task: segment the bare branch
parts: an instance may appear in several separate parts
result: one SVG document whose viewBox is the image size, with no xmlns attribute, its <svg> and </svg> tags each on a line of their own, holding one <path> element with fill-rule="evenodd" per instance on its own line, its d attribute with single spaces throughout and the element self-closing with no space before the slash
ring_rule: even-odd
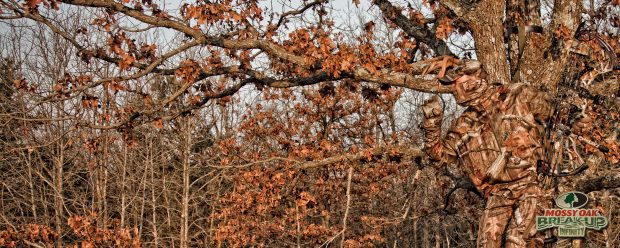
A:
<svg viewBox="0 0 620 248">
<path fill-rule="evenodd" d="M 346 201 L 345 212 L 343 218 L 343 226 L 341 231 L 342 235 L 342 240 L 340 246 L 341 248 L 344 247 L 344 244 L 346 240 L 347 221 L 350 209 L 351 197 L 351 186 L 353 170 L 353 169 L 352 165 L 348 170 L 347 182 L 346 195 Z"/>
<path fill-rule="evenodd" d="M 611 189 L 620 188 L 620 174 L 616 173 L 611 173 L 608 175 L 606 175 L 595 178 L 586 179 L 579 182 L 577 190 L 586 193 L 607 189 Z"/>
<path fill-rule="evenodd" d="M 196 39 L 204 36 L 200 30 L 191 28 L 191 27 L 184 23 L 165 18 L 156 17 L 145 14 L 140 11 L 126 6 L 120 3 L 114 1 L 96 0 L 64 0 L 63 3 L 74 5 L 92 7 L 101 7 L 120 12 L 126 15 L 134 18 L 138 20 L 151 25 L 173 29 L 186 34 Z"/>
<path fill-rule="evenodd" d="M 0 19 L 4 20 L 8 20 L 19 19 L 23 17 L 19 15 L 14 15 L 8 16 L 0 15 Z"/>
<path fill-rule="evenodd" d="M 297 10 L 294 10 L 286 12 L 281 15 L 277 24 L 276 23 L 276 27 L 280 27 L 280 25 L 284 22 L 285 18 L 292 15 L 296 15 L 304 13 L 306 10 L 314 6 L 322 4 L 327 2 L 327 0 L 316 0 L 312 2 L 305 5 L 301 8 Z"/>
<path fill-rule="evenodd" d="M 402 29 L 410 36 L 414 37 L 418 41 L 422 42 L 426 44 L 435 50 L 438 55 L 446 55 L 455 56 L 450 50 L 444 41 L 439 39 L 428 29 L 423 25 L 418 24 L 412 21 L 401 13 L 399 9 L 394 6 L 387 0 L 375 0 L 372 2 L 381 9 L 383 16 L 394 23 Z"/>
<path fill-rule="evenodd" d="M 348 154 L 326 158 L 327 159 L 316 161 L 310 161 L 298 164 L 296 167 L 302 169 L 311 169 L 318 168 L 338 163 L 349 161 L 357 161 L 362 159 L 380 155 L 386 153 L 390 151 L 390 147 L 379 147 L 369 150 L 363 151 L 353 154 Z M 421 150 L 416 148 L 402 147 L 392 149 L 408 157 L 417 157 L 424 156 L 425 153 Z"/>
</svg>

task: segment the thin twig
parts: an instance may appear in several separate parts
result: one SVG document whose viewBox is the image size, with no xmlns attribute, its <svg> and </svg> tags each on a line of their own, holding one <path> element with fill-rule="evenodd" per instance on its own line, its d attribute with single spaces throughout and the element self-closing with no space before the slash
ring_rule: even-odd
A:
<svg viewBox="0 0 620 248">
<path fill-rule="evenodd" d="M 347 198 L 346 207 L 343 219 L 343 227 L 341 232 L 342 234 L 342 240 L 340 246 L 341 248 L 344 247 L 345 238 L 345 234 L 347 226 L 347 218 L 349 213 L 351 197 L 350 191 L 351 189 L 351 184 L 353 171 L 353 167 L 349 167 L 348 172 L 347 184 L 346 195 Z"/>
<path fill-rule="evenodd" d="M 317 0 L 315 1 L 310 3 L 301 8 L 301 9 L 289 11 L 282 14 L 279 19 L 278 24 L 277 22 L 276 27 L 278 27 L 283 23 L 285 18 L 288 16 L 292 15 L 296 15 L 301 14 L 311 7 L 326 2 L 326 0 Z"/>
</svg>

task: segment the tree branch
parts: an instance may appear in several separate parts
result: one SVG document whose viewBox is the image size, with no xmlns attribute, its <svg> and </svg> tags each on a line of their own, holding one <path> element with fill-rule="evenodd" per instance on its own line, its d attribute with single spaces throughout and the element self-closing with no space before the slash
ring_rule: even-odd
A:
<svg viewBox="0 0 620 248">
<path fill-rule="evenodd" d="M 296 15 L 304 13 L 306 10 L 316 5 L 318 5 L 326 2 L 329 0 L 316 0 L 312 2 L 305 5 L 301 8 L 297 10 L 294 10 L 286 12 L 281 15 L 277 24 L 276 23 L 276 27 L 280 27 L 280 25 L 284 22 L 285 18 L 291 15 Z"/>
<path fill-rule="evenodd" d="M 620 188 L 620 174 L 616 173 L 611 173 L 607 175 L 595 178 L 585 179 L 579 182 L 577 189 L 578 191 L 586 193 L 608 189 Z"/>
<path fill-rule="evenodd" d="M 81 6 L 94 7 L 101 7 L 117 11 L 145 23 L 156 26 L 168 28 L 176 30 L 196 39 L 201 41 L 201 44 L 206 45 L 216 46 L 229 49 L 261 49 L 271 56 L 286 61 L 293 63 L 306 68 L 312 65 L 306 63 L 303 57 L 292 54 L 282 47 L 269 41 L 265 40 L 252 39 L 248 40 L 233 40 L 220 37 L 208 36 L 204 34 L 198 29 L 193 28 L 184 23 L 164 18 L 147 15 L 135 9 L 130 8 L 117 2 L 101 0 L 64 0 L 63 2 L 68 4 Z"/>
<path fill-rule="evenodd" d="M 425 26 L 415 23 L 403 15 L 399 9 L 394 6 L 387 0 L 373 0 L 373 3 L 381 10 L 384 17 L 394 23 L 410 36 L 414 38 L 418 41 L 426 44 L 434 50 L 439 55 L 446 55 L 455 56 L 450 50 L 445 42 L 439 39 L 429 30 Z"/>
<path fill-rule="evenodd" d="M 354 78 L 358 80 L 382 84 L 387 84 L 393 86 L 402 87 L 422 92 L 435 93 L 452 93 L 452 87 L 448 85 L 443 85 L 432 75 L 414 75 L 405 73 L 383 70 L 377 75 L 372 74 L 362 67 L 357 67 L 354 72 Z"/>
<path fill-rule="evenodd" d="M 134 62 L 130 65 L 143 70 L 139 72 L 126 76 L 103 79 L 75 90 L 80 91 L 112 80 L 123 81 L 138 78 L 153 72 L 169 75 L 174 74 L 175 69 L 161 69 L 155 68 L 167 59 L 189 48 L 200 45 L 214 45 L 231 49 L 260 49 L 273 57 L 294 63 L 301 66 L 309 66 L 304 59 L 289 52 L 277 45 L 265 40 L 231 40 L 215 37 L 209 37 L 183 23 L 159 17 L 149 16 L 137 10 L 128 7 L 119 3 L 100 0 L 67 0 L 66 3 L 80 6 L 103 7 L 118 11 L 148 24 L 171 28 L 191 36 L 196 39 L 184 44 L 180 47 L 169 52 L 147 65 Z M 425 92 L 446 93 L 451 92 L 451 87 L 442 85 L 431 77 L 415 76 L 410 74 L 421 74 L 430 64 L 423 62 L 411 65 L 411 73 L 402 73 L 386 70 L 374 75 L 359 66 L 347 75 L 339 78 L 330 77 L 324 72 L 319 72 L 310 77 L 281 80 L 263 77 L 249 70 L 246 73 L 262 84 L 277 88 L 283 88 L 307 85 L 347 78 L 402 87 Z M 417 37 L 434 45 L 441 50 L 446 43 L 433 37 L 429 39 L 430 31 L 419 27 L 414 27 L 412 22 L 398 12 L 398 22 L 407 26 L 409 31 L 414 32 Z M 86 49 L 78 43 L 66 32 L 52 24 L 44 17 L 35 13 L 26 15 L 30 18 L 47 25 L 51 30 L 69 41 L 81 52 Z M 387 11 L 395 11 L 396 8 L 387 1 L 376 1 Z M 117 63 L 119 59 L 95 55 L 99 58 L 109 62 Z"/>
<path fill-rule="evenodd" d="M 201 44 L 203 40 L 199 39 L 184 44 L 177 48 L 170 51 L 148 64 L 142 64 L 134 61 L 130 66 L 143 70 L 141 72 L 128 76 L 111 78 L 103 80 L 95 84 L 88 86 L 88 88 L 96 86 L 104 82 L 115 80 L 121 81 L 133 79 L 143 76 L 151 72 L 166 72 L 167 75 L 174 74 L 175 69 L 167 70 L 158 70 L 155 68 L 167 59 L 191 48 Z M 80 52 L 86 52 L 86 48 L 79 44 L 70 34 L 59 27 L 53 24 L 46 18 L 37 13 L 24 12 L 23 16 L 46 25 L 51 31 L 59 35 L 72 44 Z M 100 59 L 104 61 L 116 64 L 120 61 L 120 59 L 107 56 L 103 56 L 94 52 L 93 57 Z M 79 89 L 81 92 L 83 89 Z"/>
<path fill-rule="evenodd" d="M 369 150 L 365 150 L 354 154 L 348 154 L 337 156 L 330 157 L 322 160 L 314 161 L 310 161 L 297 164 L 296 167 L 300 169 L 312 169 L 326 166 L 338 163 L 349 161 L 358 161 L 366 158 L 380 155 L 385 153 L 389 151 L 389 147 L 380 147 Z M 403 155 L 410 157 L 418 157 L 426 155 L 423 151 L 417 148 L 399 147 L 394 147 L 394 149 Z"/>
<path fill-rule="evenodd" d="M 62 0 L 62 2 L 67 4 L 74 5 L 90 7 L 101 7 L 123 13 L 124 14 L 142 22 L 156 26 L 168 28 L 173 29 L 188 35 L 196 39 L 204 36 L 199 29 L 194 29 L 186 24 L 182 22 L 176 21 L 170 19 L 152 16 L 145 14 L 140 11 L 126 6 L 120 3 L 114 1 L 98 0 Z"/>
<path fill-rule="evenodd" d="M 185 84 L 178 90 L 170 96 L 155 105 L 155 107 L 135 112 L 127 119 L 114 124 L 102 126 L 103 125 L 94 125 L 83 122 L 80 122 L 80 125 L 96 129 L 100 129 L 104 130 L 115 129 L 131 124 L 135 126 L 134 122 L 137 118 L 151 115 L 161 110 L 171 102 L 175 100 L 183 94 L 189 87 L 193 85 L 192 83 Z M 183 109 L 171 115 L 160 117 L 164 120 L 169 120 L 189 112 L 202 106 L 212 99 L 217 99 L 232 95 L 239 91 L 242 87 L 249 82 L 243 81 L 227 89 L 204 97 L 197 103 Z M 238 71 L 238 67 L 234 66 L 232 67 L 216 68 L 208 72 L 202 72 L 195 82 L 199 81 L 212 76 L 227 74 Z M 159 118 L 153 118 L 150 120 L 143 120 L 144 123 L 152 121 Z"/>
</svg>

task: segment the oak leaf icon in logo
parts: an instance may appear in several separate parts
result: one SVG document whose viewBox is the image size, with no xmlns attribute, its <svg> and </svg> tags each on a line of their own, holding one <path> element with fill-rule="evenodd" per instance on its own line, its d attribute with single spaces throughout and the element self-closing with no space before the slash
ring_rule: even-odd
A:
<svg viewBox="0 0 620 248">
<path fill-rule="evenodd" d="M 588 200 L 587 195 L 581 192 L 577 192 L 573 191 L 571 192 L 567 192 L 561 195 L 555 199 L 557 206 L 563 209 L 575 209 L 580 208 L 586 205 Z"/>
</svg>

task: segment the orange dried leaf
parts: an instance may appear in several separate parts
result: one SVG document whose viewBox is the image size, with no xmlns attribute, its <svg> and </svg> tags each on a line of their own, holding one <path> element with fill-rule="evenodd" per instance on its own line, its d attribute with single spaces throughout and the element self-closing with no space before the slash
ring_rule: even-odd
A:
<svg viewBox="0 0 620 248">
<path fill-rule="evenodd" d="M 153 101 L 151 96 L 148 94 L 144 94 L 143 97 L 143 99 L 145 106 L 150 107 L 153 105 Z"/>
<path fill-rule="evenodd" d="M 17 89 L 22 89 L 27 87 L 27 84 L 25 80 L 23 79 L 17 79 L 13 81 L 14 87 Z"/>
<path fill-rule="evenodd" d="M 451 34 L 454 29 L 454 28 L 452 25 L 452 20 L 448 18 L 443 18 L 439 23 L 436 30 L 436 34 L 437 38 L 444 39 L 445 39 Z"/>
<path fill-rule="evenodd" d="M 163 129 L 164 127 L 164 123 L 162 118 L 158 118 L 154 123 L 155 127 L 159 129 Z"/>
<path fill-rule="evenodd" d="M 28 7 L 32 9 L 36 8 L 38 4 L 39 5 L 42 1 L 43 0 L 28 0 L 27 3 Z"/>
<path fill-rule="evenodd" d="M 62 85 L 57 83 L 58 84 L 54 84 L 52 88 L 54 91 L 58 92 L 62 92 L 63 88 L 63 86 Z"/>
<path fill-rule="evenodd" d="M 410 19 L 414 20 L 416 23 L 421 24 L 425 24 L 426 22 L 426 20 L 423 14 L 419 11 L 411 11 L 409 14 Z"/>
<path fill-rule="evenodd" d="M 553 32 L 559 37 L 561 37 L 565 39 L 570 39 L 571 37 L 571 33 L 569 29 L 565 26 L 560 24 L 560 26 Z"/>
</svg>

